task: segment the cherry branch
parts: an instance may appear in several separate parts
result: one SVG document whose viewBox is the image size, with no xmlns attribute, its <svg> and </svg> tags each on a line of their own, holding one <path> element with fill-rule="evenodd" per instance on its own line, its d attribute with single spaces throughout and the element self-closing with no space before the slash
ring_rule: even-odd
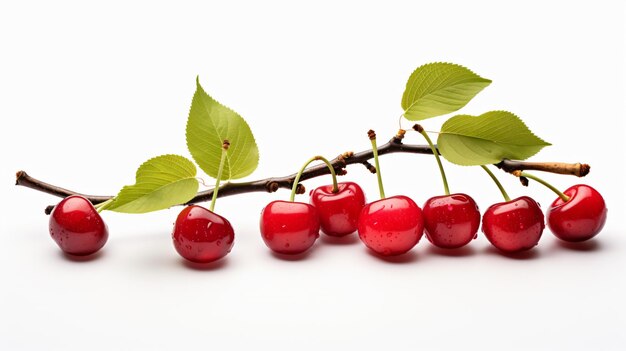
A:
<svg viewBox="0 0 626 351">
<path fill-rule="evenodd" d="M 280 188 L 291 189 L 296 176 L 296 173 L 281 177 L 274 177 L 246 182 L 227 182 L 219 187 L 218 197 L 222 197 L 252 192 L 275 192 Z M 507 172 L 512 173 L 516 171 L 532 170 L 583 177 L 588 174 L 590 169 L 589 165 L 578 163 L 574 164 L 550 162 L 527 162 L 504 159 L 495 166 Z M 72 195 L 82 195 L 94 204 L 98 204 L 113 198 L 113 196 L 101 196 L 87 195 L 46 183 L 29 176 L 24 170 L 16 173 L 16 185 L 24 186 L 39 191 L 63 198 Z M 332 160 L 331 164 L 338 175 L 346 174 L 346 165 L 363 164 L 370 172 L 375 173 L 377 169 L 368 162 L 373 158 L 373 150 L 370 149 L 356 153 L 346 152 Z M 399 133 L 386 143 L 377 147 L 378 155 L 384 155 L 394 153 L 433 154 L 428 145 L 405 144 L 402 142 L 403 134 Z M 302 181 L 331 173 L 325 164 L 321 164 L 306 169 L 302 174 L 300 180 Z M 200 192 L 185 204 L 190 204 L 209 201 L 213 195 L 213 189 Z M 305 192 L 305 187 L 299 183 L 297 191 L 300 195 Z M 54 206 L 48 206 L 44 212 L 50 214 Z"/>
</svg>

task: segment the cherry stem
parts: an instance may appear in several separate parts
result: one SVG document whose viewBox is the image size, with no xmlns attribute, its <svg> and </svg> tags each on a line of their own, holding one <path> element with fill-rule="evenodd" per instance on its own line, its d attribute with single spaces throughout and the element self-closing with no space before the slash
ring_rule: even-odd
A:
<svg viewBox="0 0 626 351">
<path fill-rule="evenodd" d="M 290 197 L 290 201 L 293 202 L 295 201 L 295 196 L 298 191 L 298 184 L 302 175 L 305 171 L 308 165 L 313 162 L 319 160 L 324 162 L 328 168 L 332 177 L 333 186 L 331 191 L 336 194 L 339 190 L 337 180 L 337 176 L 333 166 L 330 161 L 323 157 L 318 155 L 311 158 L 304 164 L 297 174 L 294 180 Z"/>
<path fill-rule="evenodd" d="M 213 213 L 216 202 L 218 195 L 219 187 L 227 154 L 227 151 L 231 143 L 227 140 L 224 140 L 223 142 L 220 162 L 216 179 L 214 190 L 211 201 L 210 207 L 210 211 Z"/>
<path fill-rule="evenodd" d="M 432 152 L 436 159 L 440 172 L 444 187 L 445 195 L 450 195 L 449 187 L 444 169 L 437 149 L 428 135 L 421 125 L 415 124 L 413 127 L 413 129 L 420 133 L 426 140 L 432 151 Z"/>
<path fill-rule="evenodd" d="M 488 173 L 491 178 L 495 183 L 498 187 L 502 195 L 506 202 L 510 201 L 510 197 L 509 196 L 505 190 L 502 185 L 496 177 L 485 165 L 481 165 L 482 168 Z"/>
<path fill-rule="evenodd" d="M 545 186 L 551 190 L 556 194 L 565 202 L 569 201 L 570 197 L 566 195 L 558 189 L 549 183 L 542 179 L 534 175 L 530 174 L 526 172 L 518 171 L 517 171 L 513 173 L 513 174 L 519 177 L 523 177 L 527 178 L 532 179 Z"/>
<path fill-rule="evenodd" d="M 373 130 L 369 130 L 368 132 L 368 136 L 370 139 L 372 147 L 375 166 L 377 177 L 380 196 L 381 200 L 385 198 L 385 194 L 382 179 L 380 167 L 379 163 L 378 150 L 376 140 L 376 135 L 374 131 Z"/>
</svg>

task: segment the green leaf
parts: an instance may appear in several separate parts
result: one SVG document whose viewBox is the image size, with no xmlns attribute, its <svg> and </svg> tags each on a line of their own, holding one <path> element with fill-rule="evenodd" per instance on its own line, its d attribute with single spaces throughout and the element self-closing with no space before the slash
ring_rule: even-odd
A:
<svg viewBox="0 0 626 351">
<path fill-rule="evenodd" d="M 477 117 L 466 115 L 457 115 L 447 120 L 442 127 L 438 139 L 438 148 L 441 154 L 450 162 L 461 165 L 481 165 L 497 163 L 504 159 L 511 159 L 524 160 L 534 155 L 544 147 L 551 145 L 531 132 L 521 119 L 511 112 L 503 111 L 490 111 Z"/>
<path fill-rule="evenodd" d="M 480 77 L 470 70 L 462 66 L 450 63 L 431 63 L 419 67 L 412 73 L 406 85 L 401 104 L 406 119 L 414 121 L 421 120 L 457 111 L 464 106 L 483 89 L 490 84 L 491 80 Z"/>
<path fill-rule="evenodd" d="M 168 208 L 175 205 L 185 203 L 196 195 L 199 185 L 196 176 L 196 167 L 191 161 L 184 157 L 176 155 L 163 155 L 151 159 L 142 164 L 136 172 L 136 184 L 129 186 L 124 186 L 107 209 L 118 212 L 131 213 L 145 213 Z"/>
<path fill-rule="evenodd" d="M 218 175 L 223 140 L 229 140 L 230 144 L 222 175 L 222 180 L 242 178 L 252 173 L 258 165 L 259 153 L 254 137 L 247 123 L 240 115 L 216 101 L 203 90 L 197 77 L 197 88 L 192 101 L 186 129 L 187 146 L 193 158 L 202 170 L 215 179 Z"/>
</svg>

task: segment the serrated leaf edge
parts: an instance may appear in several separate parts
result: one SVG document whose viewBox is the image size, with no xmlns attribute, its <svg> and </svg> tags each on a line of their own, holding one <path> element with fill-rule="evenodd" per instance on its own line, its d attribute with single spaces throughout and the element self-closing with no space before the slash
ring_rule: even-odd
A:
<svg viewBox="0 0 626 351">
<path fill-rule="evenodd" d="M 408 92 L 415 87 L 416 82 L 415 80 L 409 89 L 409 83 L 414 74 L 419 70 L 425 67 L 437 64 L 441 64 L 450 65 L 465 69 L 477 77 L 472 77 L 472 81 L 476 80 L 475 83 L 488 83 L 484 86 L 486 87 L 492 83 L 492 80 L 482 77 L 472 70 L 465 66 L 459 64 L 448 62 L 437 61 L 425 64 L 418 67 L 412 72 L 407 81 L 405 88 L 405 92 L 402 98 L 401 105 L 405 105 L 405 100 L 408 100 Z M 404 109 L 403 115 L 413 107 L 418 101 L 417 99 L 410 105 L 406 108 L 402 108 Z M 430 93 L 420 98 L 424 98 L 434 94 Z M 454 86 L 461 84 L 462 83 L 451 85 Z M 466 84 L 466 81 L 462 82 Z"/>
</svg>

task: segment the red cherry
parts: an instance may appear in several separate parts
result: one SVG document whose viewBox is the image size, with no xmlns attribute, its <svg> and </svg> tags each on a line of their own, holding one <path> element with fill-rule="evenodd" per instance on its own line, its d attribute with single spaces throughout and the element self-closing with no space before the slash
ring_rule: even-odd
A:
<svg viewBox="0 0 626 351">
<path fill-rule="evenodd" d="M 471 197 L 465 194 L 454 194 L 434 197 L 426 202 L 423 209 L 423 213 L 425 225 L 425 233 L 429 241 L 434 245 L 441 248 L 451 249 L 461 247 L 467 244 L 476 237 L 476 234 L 480 225 L 480 215 L 477 204 Z"/>
<path fill-rule="evenodd" d="M 421 209 L 414 201 L 405 196 L 394 196 L 375 201 L 365 205 L 361 212 L 359 219 L 358 228 L 359 237 L 366 246 L 378 254 L 385 256 L 391 256 L 403 254 L 407 252 L 416 245 L 423 235 L 424 222 Z"/>
<path fill-rule="evenodd" d="M 504 252 L 513 253 L 528 250 L 532 248 L 538 244 L 543 230 L 545 226 L 544 221 L 544 216 L 538 203 L 529 197 L 524 196 L 510 201 L 495 204 L 489 207 L 483 216 L 482 225 L 482 230 L 485 235 L 492 245 Z"/>
<path fill-rule="evenodd" d="M 362 209 L 365 204 L 365 196 L 360 186 L 353 182 L 343 182 L 338 184 L 338 193 L 332 193 L 333 185 L 322 186 L 315 189 L 310 193 L 310 203 L 317 208 L 320 221 L 321 229 L 325 234 L 332 236 L 344 236 L 357 231 L 358 219 Z"/>
<path fill-rule="evenodd" d="M 319 236 L 320 224 L 316 208 L 312 205 L 300 202 L 282 201 L 273 201 L 262 210 L 260 222 L 260 230 L 265 244 L 272 250 L 278 253 L 285 254 L 299 254 L 308 250 L 314 243 Z"/>
<path fill-rule="evenodd" d="M 173 243 L 176 250 L 181 256 L 190 261 L 198 263 L 207 263 L 215 261 L 224 257 L 230 252 L 234 244 L 234 231 L 229 221 L 223 217 L 203 207 L 195 205 L 191 205 L 184 208 L 177 217 L 172 234 Z"/>
<path fill-rule="evenodd" d="M 605 224 L 607 213 L 606 203 L 600 193 L 590 186 L 579 184 L 569 188 L 563 193 L 571 199 L 565 203 L 560 197 L 556 199 L 549 208 L 547 212 L 547 219 L 548 225 L 553 234 L 562 240 L 572 242 L 578 242 L 590 239 L 599 233 Z"/>
<path fill-rule="evenodd" d="M 83 197 L 74 195 L 65 198 L 59 204 L 55 206 L 50 216 L 49 225 L 49 230 L 52 237 L 62 250 L 67 254 L 83 256 L 93 254 L 103 247 L 107 241 L 108 237 L 108 227 L 90 201 Z"/>
</svg>

